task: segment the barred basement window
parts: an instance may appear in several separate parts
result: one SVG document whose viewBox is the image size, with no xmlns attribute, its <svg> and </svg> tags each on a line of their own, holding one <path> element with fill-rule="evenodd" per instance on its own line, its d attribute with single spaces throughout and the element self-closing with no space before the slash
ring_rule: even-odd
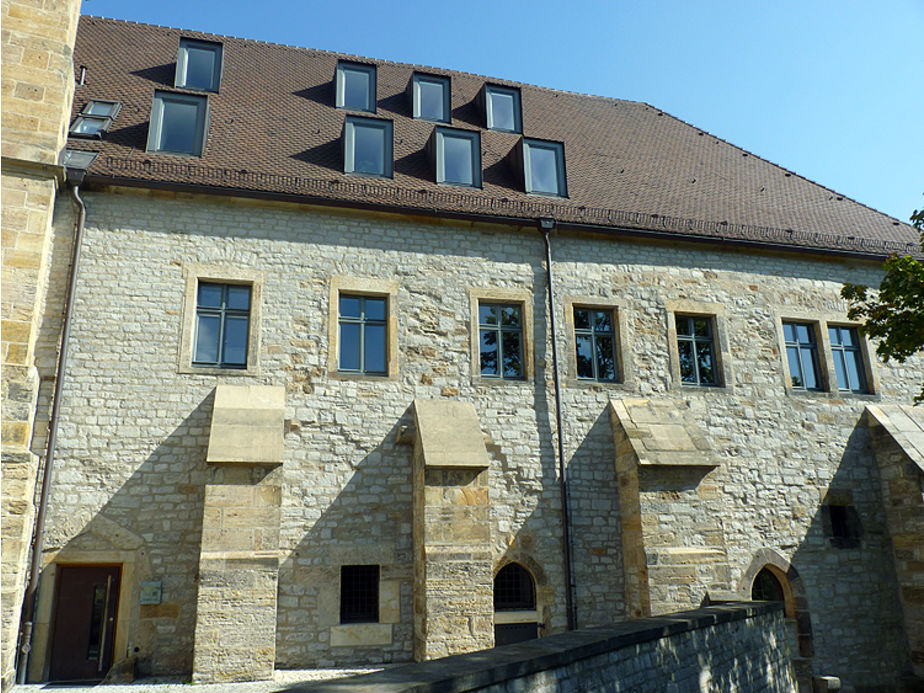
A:
<svg viewBox="0 0 924 693">
<path fill-rule="evenodd" d="M 681 381 L 685 384 L 708 386 L 718 385 L 716 362 L 716 353 L 713 323 L 711 317 L 675 315 Z"/>
<path fill-rule="evenodd" d="M 346 565 L 341 567 L 340 604 L 340 623 L 377 623 L 379 619 L 379 587 L 380 567 L 376 565 Z"/>
<path fill-rule="evenodd" d="M 247 367 L 251 297 L 251 287 L 247 285 L 203 283 L 198 284 L 193 365 L 223 368 L 243 369 Z"/>
</svg>

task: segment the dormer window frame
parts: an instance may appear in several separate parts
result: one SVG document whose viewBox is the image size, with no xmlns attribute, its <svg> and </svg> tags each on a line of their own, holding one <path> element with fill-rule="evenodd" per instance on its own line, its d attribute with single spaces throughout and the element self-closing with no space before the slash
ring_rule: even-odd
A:
<svg viewBox="0 0 924 693">
<path fill-rule="evenodd" d="M 393 178 L 393 122 L 389 120 L 350 115 L 346 117 L 343 129 L 343 151 L 344 173 L 350 175 L 380 178 Z M 357 131 L 362 129 L 382 131 L 382 148 L 379 152 L 382 158 L 382 171 L 376 171 L 362 170 L 362 166 L 357 166 Z"/>
<path fill-rule="evenodd" d="M 568 198 L 564 146 L 562 142 L 523 137 L 522 142 L 522 161 L 525 193 L 551 197 Z M 533 179 L 532 164 L 533 152 L 542 150 L 555 152 L 555 160 L 557 191 L 541 190 L 536 188 L 536 184 Z"/>
<path fill-rule="evenodd" d="M 345 61 L 338 61 L 335 78 L 335 108 L 375 114 L 376 113 L 377 91 L 377 70 L 375 65 Z M 346 85 L 349 73 L 366 74 L 368 81 L 365 107 L 358 107 L 346 104 Z"/>
<path fill-rule="evenodd" d="M 481 161 L 481 147 L 480 132 L 439 126 L 434 129 L 432 151 L 435 168 L 435 177 L 437 184 L 442 185 L 475 188 L 482 188 Z M 447 179 L 446 170 L 446 151 L 445 142 L 446 138 L 464 140 L 469 142 L 469 159 L 472 175 L 472 182 L 467 182 Z"/>
<path fill-rule="evenodd" d="M 177 56 L 174 87 L 178 88 L 205 92 L 218 93 L 223 69 L 223 44 L 216 42 L 180 37 Z M 190 49 L 214 53 L 211 80 L 208 86 L 190 85 L 188 79 L 189 53 Z"/>
<path fill-rule="evenodd" d="M 414 72 L 412 78 L 412 112 L 415 119 L 425 120 L 430 122 L 447 123 L 451 122 L 451 82 L 449 77 L 424 73 Z M 421 84 L 438 85 L 442 91 L 442 117 L 437 118 L 421 115 Z"/>
<path fill-rule="evenodd" d="M 146 151 L 150 153 L 159 153 L 172 155 L 201 157 L 205 147 L 209 125 L 209 111 L 208 98 L 205 94 L 199 95 L 155 90 L 152 106 Z M 193 145 L 191 151 L 185 151 L 162 148 L 165 121 L 164 112 L 167 103 L 195 105 L 197 109 Z"/>
<path fill-rule="evenodd" d="M 517 88 L 491 84 L 485 84 L 483 89 L 484 97 L 483 96 L 486 124 L 487 129 L 504 132 L 518 133 L 522 133 L 522 114 L 520 90 Z M 494 103 L 492 98 L 495 94 L 501 96 L 506 96 L 511 97 L 512 101 L 514 128 L 499 127 L 495 122 Z"/>
<path fill-rule="evenodd" d="M 76 137 L 101 139 L 108 131 L 121 109 L 121 102 L 115 101 L 92 99 L 85 104 L 69 129 L 69 134 Z M 90 132 L 80 130 L 86 123 L 97 123 L 96 129 Z M 109 106 L 109 110 L 105 113 L 94 112 L 100 106 Z"/>
</svg>

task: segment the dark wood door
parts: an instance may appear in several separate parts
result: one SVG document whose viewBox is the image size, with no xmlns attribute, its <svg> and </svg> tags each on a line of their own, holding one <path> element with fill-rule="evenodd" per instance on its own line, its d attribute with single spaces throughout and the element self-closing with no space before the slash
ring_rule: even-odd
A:
<svg viewBox="0 0 924 693">
<path fill-rule="evenodd" d="M 49 679 L 59 681 L 82 680 L 99 680 L 104 677 L 112 663 L 113 650 L 121 568 L 117 566 L 61 566 L 58 570 L 56 589 L 54 632 L 52 639 Z"/>
</svg>

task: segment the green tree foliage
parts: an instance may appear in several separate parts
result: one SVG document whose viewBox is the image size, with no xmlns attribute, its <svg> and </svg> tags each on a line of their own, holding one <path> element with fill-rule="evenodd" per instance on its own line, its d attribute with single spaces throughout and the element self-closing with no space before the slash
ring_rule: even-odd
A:
<svg viewBox="0 0 924 693">
<path fill-rule="evenodd" d="M 849 302 L 848 318 L 865 320 L 860 329 L 864 335 L 879 340 L 876 352 L 885 363 L 893 359 L 901 363 L 918 351 L 924 351 L 924 262 L 909 256 L 895 256 L 889 257 L 884 264 L 885 273 L 877 293 L 870 291 L 868 287 L 854 284 L 844 284 L 840 295 Z M 924 210 L 915 210 L 911 217 L 912 224 L 921 234 L 922 251 L 924 251 Z M 924 384 L 920 394 L 914 399 L 916 405 L 924 400 Z"/>
</svg>

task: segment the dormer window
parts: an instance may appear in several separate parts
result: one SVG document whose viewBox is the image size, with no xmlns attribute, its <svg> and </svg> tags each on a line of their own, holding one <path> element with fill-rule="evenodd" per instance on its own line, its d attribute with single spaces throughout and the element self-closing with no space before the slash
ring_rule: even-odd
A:
<svg viewBox="0 0 924 693">
<path fill-rule="evenodd" d="M 181 88 L 217 92 L 219 88 L 222 62 L 222 45 L 218 43 L 182 38 L 180 40 L 176 67 L 175 86 Z"/>
<path fill-rule="evenodd" d="M 75 136 L 101 138 L 109 129 L 120 110 L 121 106 L 119 102 L 112 101 L 90 100 L 83 108 L 70 128 L 70 134 Z"/>
<path fill-rule="evenodd" d="M 556 142 L 523 138 L 523 160 L 525 191 L 529 193 L 562 197 L 567 197 L 563 144 Z"/>
<path fill-rule="evenodd" d="M 484 85 L 484 104 L 486 119 L 486 125 L 488 129 L 518 133 L 522 131 L 520 100 L 520 94 L 518 89 L 491 85 Z"/>
<path fill-rule="evenodd" d="M 341 62 L 337 65 L 336 80 L 336 107 L 347 109 L 374 113 L 376 101 L 376 71 L 375 66 L 351 63 Z"/>
<path fill-rule="evenodd" d="M 344 173 L 382 177 L 392 177 L 392 121 L 348 116 L 344 126 Z"/>
<path fill-rule="evenodd" d="M 435 76 L 415 73 L 412 80 L 413 117 L 420 119 L 441 122 L 450 122 L 450 81 L 448 77 Z"/>
<path fill-rule="evenodd" d="M 438 127 L 435 131 L 431 145 L 436 171 L 436 182 L 442 184 L 476 187 L 481 187 L 480 136 L 477 132 Z"/>
<path fill-rule="evenodd" d="M 205 96 L 155 91 L 149 128 L 147 152 L 194 155 L 200 156 L 204 147 L 208 120 L 208 102 Z"/>
</svg>

